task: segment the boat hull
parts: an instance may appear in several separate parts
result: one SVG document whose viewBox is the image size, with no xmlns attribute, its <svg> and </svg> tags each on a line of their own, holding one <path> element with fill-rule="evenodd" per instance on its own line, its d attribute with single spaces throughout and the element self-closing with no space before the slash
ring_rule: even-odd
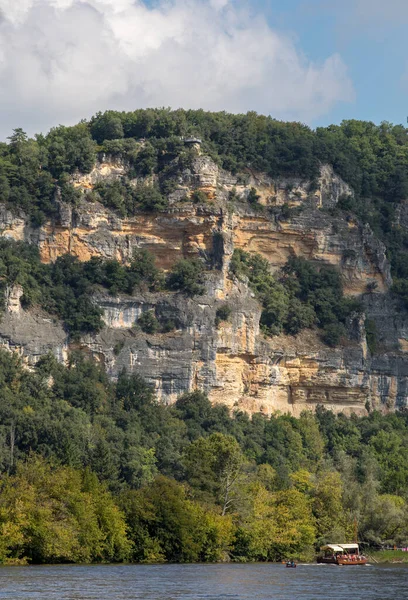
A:
<svg viewBox="0 0 408 600">
<path fill-rule="evenodd" d="M 336 559 L 331 557 L 318 557 L 317 559 L 317 563 L 322 564 L 338 564 Z"/>
<path fill-rule="evenodd" d="M 354 559 L 352 559 L 344 557 L 339 557 L 337 560 L 337 564 L 340 565 L 346 566 L 359 565 L 366 565 L 368 560 L 364 557 L 358 557 Z"/>
<path fill-rule="evenodd" d="M 341 556 L 336 557 L 318 557 L 316 561 L 320 564 L 333 564 L 342 566 L 363 565 L 367 565 L 367 558 L 360 556 L 353 559 L 347 557 Z"/>
</svg>

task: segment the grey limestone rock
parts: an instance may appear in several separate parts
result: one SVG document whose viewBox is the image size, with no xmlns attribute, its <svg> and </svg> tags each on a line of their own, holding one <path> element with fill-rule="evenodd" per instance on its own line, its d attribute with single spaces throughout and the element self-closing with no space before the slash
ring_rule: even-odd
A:
<svg viewBox="0 0 408 600">
<path fill-rule="evenodd" d="M 138 292 L 131 297 L 98 293 L 93 299 L 103 310 L 105 326 L 99 334 L 83 336 L 81 346 L 103 364 L 112 378 L 116 378 L 122 369 L 141 374 L 153 385 L 161 402 L 172 402 L 182 393 L 196 389 L 205 390 L 213 402 L 223 402 L 233 410 L 270 413 L 277 410 L 298 415 L 304 409 L 314 410 L 319 403 L 333 410 L 364 413 L 369 405 L 384 411 L 408 407 L 408 314 L 390 293 L 391 277 L 384 246 L 367 226 L 354 219 L 346 219 L 332 210 L 342 196 L 352 194 L 352 190 L 327 166 L 322 166 L 320 179 L 314 185 L 298 178 L 281 178 L 274 180 L 264 174 L 251 172 L 238 176 L 223 171 L 207 156 L 197 153 L 190 168 L 180 175 L 177 189 L 170 194 L 168 211 L 136 215 L 123 219 L 97 202 L 87 202 L 86 197 L 74 208 L 59 201 L 58 219 L 34 230 L 23 213 L 14 214 L 0 204 L 0 228 L 2 236 L 36 244 L 45 263 L 69 251 L 83 261 L 94 255 L 129 262 L 135 249 L 146 248 L 155 255 L 158 266 L 167 271 L 180 257 L 193 257 L 205 261 L 211 270 L 206 272 L 206 294 L 192 298 L 169 292 L 156 293 Z M 363 320 L 351 319 L 349 341 L 332 350 L 323 344 L 317 331 L 303 331 L 297 337 L 283 336 L 266 339 L 259 328 L 261 308 L 246 284 L 228 275 L 229 263 L 235 247 L 262 254 L 276 272 L 292 256 L 302 256 L 318 265 L 332 264 L 342 271 L 345 294 L 360 298 L 366 308 Z M 0 323 L 0 340 L 3 346 L 20 353 L 29 365 L 51 350 L 61 361 L 66 360 L 70 345 L 63 327 L 49 316 L 36 309 L 25 311 L 20 305 L 21 289 L 9 289 L 4 315 Z M 103 156 L 89 175 L 74 175 L 73 184 L 83 190 L 90 189 L 96 182 L 122 177 L 128 166 Z M 159 322 L 174 322 L 169 332 L 145 334 L 138 325 L 138 319 L 145 310 L 153 310 Z M 366 341 L 365 318 L 375 325 L 378 348 L 372 357 Z M 216 323 L 216 310 L 226 304 L 232 309 L 228 321 Z M 197 190 L 202 190 L 209 200 L 201 205 L 186 201 Z M 260 206 L 250 206 L 245 199 L 251 187 L 256 187 Z M 398 217 L 402 226 L 408 222 L 403 206 Z"/>
</svg>

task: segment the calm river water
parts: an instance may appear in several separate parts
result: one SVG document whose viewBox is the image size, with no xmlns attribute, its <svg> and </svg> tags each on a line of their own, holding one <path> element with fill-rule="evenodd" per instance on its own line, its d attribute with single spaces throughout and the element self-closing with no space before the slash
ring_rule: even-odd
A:
<svg viewBox="0 0 408 600">
<path fill-rule="evenodd" d="M 287 569 L 282 565 L 254 564 L 248 565 L 171 565 L 149 566 L 72 566 L 6 567 L 0 568 L 0 598 L 12 600 L 140 600 L 299 600 L 331 599 L 340 600 L 405 600 L 408 596 L 408 568 L 401 565 L 386 566 L 344 567 L 324 565 L 299 565 L 297 569 Z"/>
</svg>

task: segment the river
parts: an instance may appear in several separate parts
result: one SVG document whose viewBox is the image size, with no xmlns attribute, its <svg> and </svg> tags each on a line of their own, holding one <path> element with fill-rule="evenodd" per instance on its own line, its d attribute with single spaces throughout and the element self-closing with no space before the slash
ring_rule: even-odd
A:
<svg viewBox="0 0 408 600">
<path fill-rule="evenodd" d="M 143 566 L 137 565 L 5 567 L 0 568 L 0 598 L 11 600 L 208 600 L 352 600 L 403 600 L 408 597 L 408 567 L 401 565 L 340 567 L 327 565 L 299 565 L 297 569 L 286 569 L 283 565 L 263 564 L 229 564 L 225 565 L 167 565 Z"/>
</svg>

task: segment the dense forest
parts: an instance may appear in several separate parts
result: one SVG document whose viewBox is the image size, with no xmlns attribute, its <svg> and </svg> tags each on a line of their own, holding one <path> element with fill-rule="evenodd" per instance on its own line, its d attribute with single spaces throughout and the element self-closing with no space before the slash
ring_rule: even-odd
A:
<svg viewBox="0 0 408 600">
<path fill-rule="evenodd" d="M 354 539 L 354 519 L 358 518 L 360 539 L 371 546 L 384 542 L 408 544 L 408 417 L 405 413 L 383 416 L 374 412 L 365 417 L 336 415 L 322 408 L 296 419 L 288 415 L 247 415 L 241 411 L 231 415 L 225 405 L 212 406 L 204 394 L 197 391 L 180 397 L 173 407 L 156 403 L 153 391 L 139 376 L 122 373 L 116 383 L 109 382 L 101 367 L 74 353 L 66 367 L 50 356 L 44 357 L 34 370 L 26 370 L 16 356 L 0 350 L 0 559 L 1 563 L 83 561 L 265 561 L 293 557 L 311 560 L 318 545 L 325 541 Z"/>
<path fill-rule="evenodd" d="M 65 366 L 50 356 L 44 357 L 29 371 L 18 357 L 0 350 L 0 563 L 134 561 L 138 562 L 309 559 L 322 542 L 353 539 L 356 518 L 361 541 L 371 546 L 387 543 L 408 545 L 408 417 L 405 412 L 384 416 L 372 411 L 365 417 L 344 417 L 318 407 L 316 414 L 304 413 L 298 420 L 289 415 L 231 414 L 225 406 L 213 406 L 201 391 L 181 396 L 173 407 L 157 403 L 153 390 L 140 376 L 121 373 L 117 381 L 109 381 L 102 367 L 74 352 Z M 0 200 L 13 210 L 23 210 L 37 226 L 57 216 L 59 199 L 75 205 L 82 195 L 69 183 L 73 172 L 89 173 L 97 157 L 106 153 L 126 160 L 130 177 L 141 179 L 135 187 L 126 180 L 94 186 L 87 199 L 100 202 L 124 216 L 140 212 L 166 210 L 178 173 L 193 159 L 181 137 L 200 136 L 204 150 L 223 168 L 244 176 L 248 170 L 264 171 L 272 176 L 293 175 L 309 180 L 313 189 L 322 163 L 329 163 L 352 187 L 355 195 L 342 198 L 333 212 L 345 216 L 355 214 L 385 242 L 394 280 L 394 290 L 408 306 L 408 234 L 399 224 L 399 213 L 408 195 L 408 130 L 401 126 L 353 121 L 314 130 L 298 123 L 284 123 L 252 113 L 245 115 L 162 109 L 121 113 L 109 111 L 72 127 L 59 126 L 30 140 L 20 128 L 14 131 L 7 143 L 0 143 Z M 205 270 L 199 261 L 181 259 L 168 274 L 159 270 L 148 252 L 137 251 L 128 265 L 96 258 L 82 263 L 72 256 L 62 256 L 52 265 L 42 264 L 36 247 L 0 239 L 0 294 L 13 284 L 23 285 L 23 307 L 39 306 L 61 320 L 72 341 L 102 328 L 102 312 L 91 300 L 98 288 L 113 295 L 142 289 L 195 296 L 205 293 Z M 280 272 L 271 276 L 267 262 L 258 255 L 235 251 L 229 274 L 248 283 L 262 307 L 261 326 L 265 335 L 296 334 L 305 327 L 317 327 L 325 343 L 334 347 L 345 334 L 349 321 L 362 312 L 359 302 L 343 297 L 340 272 L 328 267 L 319 269 L 302 259 L 290 259 Z M 147 333 L 172 331 L 172 321 L 161 322 L 149 311 L 137 323 Z M 232 307 L 221 305 L 216 320 L 228 319 Z M 143 178 L 155 174 L 155 185 L 144 185 Z M 247 199 L 256 205 L 256 191 Z M 198 193 L 195 202 L 206 202 Z"/>
</svg>

